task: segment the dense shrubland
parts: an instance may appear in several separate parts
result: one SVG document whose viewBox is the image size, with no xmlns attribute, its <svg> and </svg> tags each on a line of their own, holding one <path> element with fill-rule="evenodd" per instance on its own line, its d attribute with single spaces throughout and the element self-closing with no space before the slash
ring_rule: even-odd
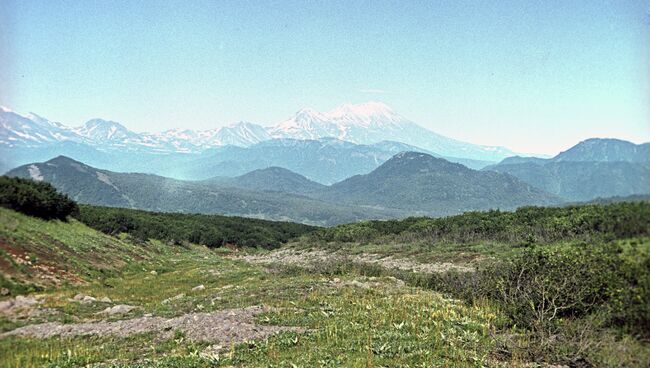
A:
<svg viewBox="0 0 650 368">
<path fill-rule="evenodd" d="M 497 211 L 469 212 L 461 215 L 441 218 L 410 218 L 402 220 L 378 221 L 369 221 L 322 229 L 308 235 L 305 241 L 324 242 L 384 243 L 388 241 L 406 243 L 420 242 L 435 243 L 471 243 L 488 241 L 503 242 L 515 245 L 546 243 L 569 239 L 578 239 L 589 240 L 650 235 L 650 202 L 638 202 L 636 203 L 619 203 L 604 205 L 590 205 L 563 207 L 524 207 L 512 212 Z"/>
<path fill-rule="evenodd" d="M 53 186 L 45 182 L 40 182 L 24 179 L 0 176 L 0 206 L 14 210 L 28 215 L 46 219 L 54 219 L 65 220 L 68 216 L 77 212 L 78 210 L 77 204 L 65 195 L 57 192 Z"/>
<path fill-rule="evenodd" d="M 160 213 L 129 209 L 81 205 L 79 213 L 75 216 L 78 220 L 95 229 L 108 234 L 116 235 L 122 233 L 126 233 L 137 239 L 143 240 L 154 239 L 176 243 L 188 242 L 214 247 L 225 246 L 275 248 L 291 239 L 317 229 L 311 226 L 287 222 L 278 222 L 254 219 L 213 215 L 169 213 Z"/>
</svg>

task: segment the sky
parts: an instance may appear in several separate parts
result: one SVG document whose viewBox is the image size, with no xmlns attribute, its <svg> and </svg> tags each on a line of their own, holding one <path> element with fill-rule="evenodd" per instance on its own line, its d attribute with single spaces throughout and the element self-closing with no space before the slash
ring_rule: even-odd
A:
<svg viewBox="0 0 650 368">
<path fill-rule="evenodd" d="M 0 0 L 0 104 L 19 112 L 32 112 L 73 127 L 95 117 L 117 121 L 137 132 L 182 128 L 209 129 L 243 120 L 269 125 L 277 124 L 305 106 L 326 112 L 341 104 L 381 101 L 411 120 L 438 133 L 474 143 L 506 146 L 516 151 L 554 154 L 590 137 L 615 137 L 638 142 L 650 141 L 650 0 L 467 1 L 463 0 L 393 1 L 249 1 L 151 0 L 129 1 Z"/>
</svg>

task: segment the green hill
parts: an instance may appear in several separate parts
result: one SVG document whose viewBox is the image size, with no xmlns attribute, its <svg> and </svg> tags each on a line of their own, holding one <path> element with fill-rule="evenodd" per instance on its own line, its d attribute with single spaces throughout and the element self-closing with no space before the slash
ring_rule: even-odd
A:
<svg viewBox="0 0 650 368">
<path fill-rule="evenodd" d="M 476 171 L 459 164 L 454 163 L 422 153 L 404 152 L 395 156 L 369 174 L 355 176 L 326 188 L 318 198 L 348 204 L 371 206 L 382 208 L 394 208 L 404 210 L 419 211 L 423 214 L 438 216 L 461 213 L 465 211 L 496 208 L 511 209 L 526 205 L 547 205 L 561 203 L 560 199 L 543 191 L 524 183 L 512 176 L 498 173 Z"/>
<path fill-rule="evenodd" d="M 267 167 L 269 168 L 255 170 L 240 176 L 232 178 L 222 177 L 207 180 L 204 182 L 219 184 L 223 186 L 229 186 L 258 191 L 269 191 L 303 195 L 308 195 L 319 191 L 325 188 L 325 185 L 312 181 L 301 175 L 280 167 Z"/>
</svg>

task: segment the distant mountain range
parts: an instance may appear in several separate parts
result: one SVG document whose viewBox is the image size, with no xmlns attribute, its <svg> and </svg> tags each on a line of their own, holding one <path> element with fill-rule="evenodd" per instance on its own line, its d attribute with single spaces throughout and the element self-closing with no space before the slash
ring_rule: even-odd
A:
<svg viewBox="0 0 650 368">
<path fill-rule="evenodd" d="M 588 201 L 598 198 L 650 194 L 650 143 L 637 145 L 630 142 L 614 139 L 588 139 L 550 159 L 513 157 L 505 159 L 497 165 L 488 166 L 483 170 L 490 170 L 512 175 L 531 185 L 570 201 Z"/>
<path fill-rule="evenodd" d="M 379 102 L 356 105 L 344 105 L 327 113 L 304 109 L 272 128 L 246 122 L 208 131 L 171 130 L 160 133 L 135 133 L 116 122 L 94 119 L 79 127 L 71 128 L 33 114 L 22 115 L 5 108 L 0 109 L 0 168 L 2 172 L 23 164 L 7 174 L 48 181 L 80 202 L 163 211 L 201 212 L 289 220 L 313 224 L 328 225 L 365 219 L 382 219 L 414 215 L 447 215 L 467 211 L 493 208 L 510 209 L 525 205 L 552 205 L 567 202 L 591 201 L 600 198 L 650 195 L 650 143 L 639 144 L 613 139 L 589 139 L 551 158 L 516 156 L 504 148 L 473 145 L 444 137 L 420 127 Z"/>
<path fill-rule="evenodd" d="M 92 166 L 99 167 L 118 172 L 138 172 L 154 174 L 184 180 L 201 180 L 218 176 L 233 177 L 255 170 L 274 166 L 286 168 L 323 184 L 331 184 L 354 175 L 368 173 L 397 153 L 404 151 L 417 151 L 437 155 L 427 150 L 397 142 L 385 141 L 370 145 L 361 145 L 343 141 L 333 138 L 325 138 L 317 140 L 273 139 L 245 147 L 229 145 L 206 150 L 199 153 L 169 153 L 135 152 L 115 149 L 101 150 L 85 144 L 69 141 L 33 147 L 0 148 L 0 168 L 2 172 L 21 165 L 34 162 L 43 162 L 59 155 L 63 155 Z M 448 157 L 444 157 L 450 161 L 457 162 L 478 170 L 494 162 Z"/>
<path fill-rule="evenodd" d="M 63 156 L 45 162 L 26 165 L 10 171 L 7 175 L 49 182 L 78 202 L 83 203 L 117 207 L 135 208 L 155 211 L 218 214 L 291 221 L 319 225 L 331 225 L 367 219 L 384 219 L 404 216 L 404 212 L 365 208 L 333 204 L 307 197 L 280 192 L 256 191 L 225 184 L 202 182 L 181 181 L 153 175 L 133 173 L 117 173 L 92 167 Z"/>
<path fill-rule="evenodd" d="M 317 140 L 275 139 L 259 143 L 249 147 L 226 146 L 206 151 L 190 160 L 186 160 L 181 164 L 175 163 L 159 170 L 164 175 L 178 178 L 199 180 L 217 176 L 233 177 L 255 170 L 274 166 L 288 169 L 323 184 L 331 184 L 357 174 L 365 174 L 375 169 L 395 154 L 405 151 L 416 151 L 436 155 L 426 150 L 397 142 L 385 141 L 370 145 L 360 145 L 332 138 L 324 138 Z M 461 163 L 477 169 L 484 167 L 490 162 L 444 157 L 448 160 Z"/>
<path fill-rule="evenodd" d="M 323 138 L 334 138 L 352 143 L 368 145 L 388 140 L 400 142 L 427 150 L 443 156 L 495 162 L 515 154 L 504 147 L 482 146 L 455 140 L 432 132 L 398 114 L 382 103 L 371 102 L 357 105 L 345 104 L 325 114 L 311 109 L 302 109 L 285 121 L 271 127 L 266 127 L 248 122 L 241 122 L 224 127 L 202 131 L 175 129 L 157 133 L 137 133 L 129 130 L 119 123 L 101 119 L 93 119 L 78 127 L 69 127 L 33 114 L 19 114 L 5 107 L 0 108 L 0 148 L 40 147 L 62 142 L 73 142 L 88 145 L 101 151 L 113 150 L 156 153 L 197 153 L 208 149 L 229 145 L 245 147 L 273 139 L 284 139 L 317 140 Z"/>
<path fill-rule="evenodd" d="M 215 178 L 203 181 L 181 181 L 153 175 L 118 173 L 98 169 L 62 156 L 45 162 L 25 165 L 10 171 L 7 175 L 47 181 L 79 202 L 160 211 L 213 213 L 295 221 L 314 224 L 329 225 L 367 219 L 381 219 L 420 215 L 436 216 L 459 213 L 468 210 L 497 208 L 510 209 L 525 205 L 558 204 L 560 199 L 530 186 L 507 174 L 477 171 L 423 153 L 410 152 L 398 154 L 368 174 L 353 177 L 331 186 L 324 186 L 286 169 L 274 168 L 259 170 L 234 178 Z"/>
</svg>

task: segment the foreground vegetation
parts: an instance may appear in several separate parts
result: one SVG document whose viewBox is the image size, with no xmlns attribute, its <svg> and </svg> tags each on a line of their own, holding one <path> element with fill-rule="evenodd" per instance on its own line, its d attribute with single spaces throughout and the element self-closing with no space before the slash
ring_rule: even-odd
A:
<svg viewBox="0 0 650 368">
<path fill-rule="evenodd" d="M 9 208 L 29 215 L 47 219 L 55 219 L 64 220 L 70 215 L 77 212 L 78 208 L 76 203 L 63 194 L 58 193 L 54 187 L 47 183 L 34 181 L 26 179 L 12 178 L 4 176 L 0 176 L 0 207 Z"/>
<path fill-rule="evenodd" d="M 86 206 L 66 221 L 40 219 L 0 207 L 0 264 L 3 295 L 0 299 L 0 367 L 67 367 L 90 366 L 113 367 L 258 367 L 428 367 L 539 366 L 560 364 L 578 367 L 648 367 L 650 356 L 650 204 L 644 202 L 550 208 L 526 208 L 513 212 L 472 213 L 443 219 L 410 218 L 402 221 L 368 222 L 320 230 L 293 224 L 208 216 L 167 214 Z M 200 322 L 167 330 L 143 329 L 122 336 L 91 329 L 119 322 L 161 317 L 165 324 L 174 317 L 203 318 L 227 309 L 233 317 L 250 306 L 264 306 L 263 313 L 254 316 L 252 331 L 233 324 L 234 338 L 230 343 L 193 338 L 193 329 L 205 327 Z M 46 323 L 44 331 L 85 325 L 87 336 L 71 335 L 63 337 L 11 334 L 23 327 Z M 276 332 L 258 339 L 248 333 L 274 327 Z M 423 271 L 417 265 L 460 264 Z M 124 312 L 105 315 L 106 309 L 128 306 Z M 307 254 L 317 255 L 310 264 L 298 261 Z M 18 300 L 29 300 L 19 309 L 9 307 Z M 229 242 L 237 247 L 220 247 Z"/>
<path fill-rule="evenodd" d="M 368 273 L 399 277 L 413 285 L 440 292 L 450 297 L 461 299 L 468 305 L 489 305 L 498 310 L 502 318 L 501 333 L 517 337 L 504 340 L 500 348 L 505 354 L 531 361 L 556 362 L 579 366 L 622 366 L 650 364 L 647 342 L 650 338 L 650 202 L 548 208 L 523 208 L 513 212 L 478 212 L 440 219 L 412 218 L 401 221 L 378 221 L 344 225 L 307 234 L 291 246 L 297 249 L 320 249 L 353 255 L 373 253 L 386 257 L 403 257 L 426 262 L 451 262 L 473 266 L 474 272 L 449 271 L 425 274 L 396 269 L 381 270 L 358 264 L 347 267 Z M 646 352 L 640 361 L 627 361 L 614 350 L 643 346 Z M 626 341 L 632 345 L 615 348 L 608 344 L 613 341 Z"/>
<path fill-rule="evenodd" d="M 496 358 L 492 353 L 490 334 L 496 315 L 490 308 L 465 306 L 431 291 L 403 286 L 388 277 L 366 278 L 357 273 L 336 276 L 289 269 L 268 269 L 232 259 L 236 252 L 224 250 L 217 252 L 201 246 L 176 247 L 153 241 L 142 245 L 157 252 L 154 258 L 135 261 L 118 273 L 99 277 L 80 284 L 68 284 L 45 292 L 42 308 L 50 311 L 15 321 L 5 318 L 1 325 L 4 332 L 25 324 L 47 322 L 77 323 L 95 319 L 106 304 L 95 302 L 87 304 L 74 301 L 73 296 L 80 293 L 98 298 L 109 297 L 113 302 L 139 306 L 136 310 L 115 319 L 129 319 L 149 314 L 168 317 L 197 312 L 208 313 L 217 310 L 263 304 L 274 308 L 257 319 L 260 325 L 298 326 L 304 333 L 284 332 L 263 341 L 244 342 L 231 346 L 219 353 L 204 353 L 210 344 L 190 341 L 180 333 L 160 342 L 157 337 L 147 333 L 121 338 L 110 335 L 100 336 L 39 339 L 12 336 L 0 338 L 1 367 L 51 366 L 72 367 L 108 362 L 108 366 L 177 367 L 240 366 L 312 367 L 365 366 L 428 366 L 432 364 L 467 367 L 490 364 Z M 5 213 L 20 226 L 30 226 L 49 233 L 51 226 L 73 226 L 59 222 L 47 222 L 11 212 Z M 66 228 L 75 237 L 92 230 L 77 222 L 81 232 Z M 204 285 L 204 290 L 192 291 L 196 285 Z"/>
<path fill-rule="evenodd" d="M 187 242 L 214 247 L 226 246 L 276 248 L 290 239 L 318 229 L 316 227 L 303 224 L 226 216 L 176 213 L 160 213 L 122 208 L 83 205 L 79 206 L 65 195 L 58 193 L 50 183 L 0 176 L 0 207 L 9 208 L 25 214 L 46 219 L 66 220 L 71 216 L 93 228 L 109 235 L 127 234 L 141 241 L 152 239 L 178 244 Z"/>
</svg>

